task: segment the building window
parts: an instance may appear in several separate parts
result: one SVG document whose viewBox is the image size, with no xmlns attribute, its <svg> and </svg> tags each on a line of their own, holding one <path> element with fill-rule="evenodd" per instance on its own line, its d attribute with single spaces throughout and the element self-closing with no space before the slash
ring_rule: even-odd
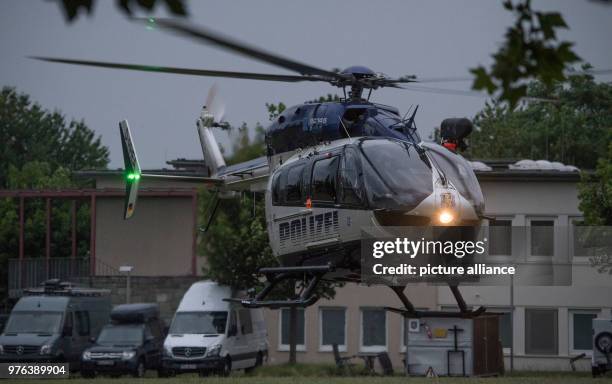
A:
<svg viewBox="0 0 612 384">
<path fill-rule="evenodd" d="M 512 255 L 512 219 L 496 219 L 489 222 L 489 255 L 494 256 L 508 256 Z"/>
<path fill-rule="evenodd" d="M 290 309 L 288 308 L 282 308 L 279 312 L 280 317 L 279 336 L 279 351 L 289 351 Z M 305 351 L 305 313 L 303 308 L 297 308 L 297 323 L 296 346 L 296 350 L 301 351 Z"/>
<path fill-rule="evenodd" d="M 361 310 L 361 340 L 360 349 L 365 352 L 375 352 L 386 351 L 387 347 L 387 335 L 386 312 L 384 309 L 374 308 L 365 308 Z"/>
<path fill-rule="evenodd" d="M 558 315 L 556 309 L 525 309 L 525 352 L 529 354 L 558 355 Z"/>
<path fill-rule="evenodd" d="M 337 344 L 340 351 L 346 351 L 346 308 L 332 308 L 320 307 L 320 342 L 319 351 L 333 351 L 333 344 Z"/>
<path fill-rule="evenodd" d="M 570 347 L 571 351 L 576 353 L 591 352 L 593 347 L 592 340 L 593 336 L 592 331 L 592 320 L 597 317 L 597 311 L 570 311 Z"/>
<path fill-rule="evenodd" d="M 588 236 L 590 228 L 584 225 L 584 220 L 580 218 L 570 218 L 571 226 L 571 236 L 570 238 L 572 246 L 571 248 L 573 252 L 572 257 L 582 257 L 589 256 L 588 249 Z"/>
<path fill-rule="evenodd" d="M 336 178 L 339 161 L 338 155 L 330 158 L 319 160 L 314 163 L 312 174 L 312 185 L 311 192 L 313 201 L 326 202 L 336 202 Z"/>
<path fill-rule="evenodd" d="M 511 312 L 505 312 L 500 314 L 499 321 L 499 334 L 501 342 L 503 348 L 512 348 L 512 337 L 513 333 L 512 320 L 512 316 Z"/>
<path fill-rule="evenodd" d="M 540 220 L 536 219 L 534 220 L 530 220 L 530 248 L 532 256 L 554 256 L 554 220 L 546 219 Z"/>
</svg>

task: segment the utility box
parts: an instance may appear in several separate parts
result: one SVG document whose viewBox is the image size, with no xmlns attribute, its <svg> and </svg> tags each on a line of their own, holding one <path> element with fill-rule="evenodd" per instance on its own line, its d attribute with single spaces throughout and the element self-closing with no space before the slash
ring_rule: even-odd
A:
<svg viewBox="0 0 612 384">
<path fill-rule="evenodd" d="M 413 376 L 424 376 L 428 375 L 449 376 L 499 375 L 503 373 L 503 356 L 501 344 L 499 337 L 499 316 L 495 314 L 486 314 L 473 319 L 451 318 L 435 318 L 407 319 L 406 346 L 406 366 L 407 374 Z"/>
<path fill-rule="evenodd" d="M 592 368 L 593 376 L 604 375 L 607 371 L 612 370 L 612 319 L 593 319 L 592 323 L 593 335 L 593 351 Z"/>
</svg>

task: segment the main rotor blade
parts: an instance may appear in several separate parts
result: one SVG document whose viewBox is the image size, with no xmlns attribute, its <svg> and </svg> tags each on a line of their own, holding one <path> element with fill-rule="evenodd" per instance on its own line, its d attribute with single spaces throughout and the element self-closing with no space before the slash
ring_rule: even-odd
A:
<svg viewBox="0 0 612 384">
<path fill-rule="evenodd" d="M 194 38 L 227 50 L 270 64 L 274 65 L 297 72 L 303 75 L 316 75 L 325 77 L 329 80 L 341 78 L 337 73 L 322 69 L 281 56 L 224 35 L 207 28 L 195 26 L 169 19 L 159 19 L 149 18 L 145 20 L 149 23 L 148 27 L 160 26 L 171 30 L 182 35 Z"/>
<path fill-rule="evenodd" d="M 29 58 L 50 62 L 98 67 L 106 68 L 132 70 L 138 71 L 164 73 L 199 76 L 237 78 L 244 79 L 287 82 L 312 81 L 327 81 L 316 76 L 282 75 L 244 72 L 225 71 L 211 70 L 156 66 L 94 61 L 57 58 L 31 56 Z"/>
<path fill-rule="evenodd" d="M 402 86 L 397 86 L 397 88 L 413 91 L 447 95 L 476 97 L 483 98 L 488 98 L 492 96 L 484 92 L 463 90 L 449 89 L 445 88 L 429 87 L 416 85 L 406 85 Z M 522 100 L 529 101 L 551 102 L 552 103 L 558 102 L 559 100 L 543 98 L 526 96 L 521 98 Z"/>
</svg>

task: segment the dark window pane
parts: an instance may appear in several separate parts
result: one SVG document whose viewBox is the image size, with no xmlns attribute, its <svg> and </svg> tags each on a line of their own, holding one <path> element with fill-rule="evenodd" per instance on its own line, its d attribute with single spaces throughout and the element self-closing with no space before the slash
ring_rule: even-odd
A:
<svg viewBox="0 0 612 384">
<path fill-rule="evenodd" d="M 273 204 L 280 204 L 282 201 L 281 197 L 280 182 L 280 178 L 281 174 L 282 173 L 278 172 L 274 175 L 271 188 L 272 190 L 272 200 Z"/>
<path fill-rule="evenodd" d="M 502 347 L 506 348 L 510 348 L 512 345 L 512 317 L 510 312 L 501 314 L 499 321 L 499 331 Z"/>
<path fill-rule="evenodd" d="M 592 350 L 592 320 L 597 317 L 595 314 L 577 313 L 573 313 L 573 349 L 578 350 Z"/>
<path fill-rule="evenodd" d="M 512 220 L 494 220 L 489 223 L 489 255 L 512 255 Z"/>
<path fill-rule="evenodd" d="M 253 331 L 252 326 L 251 313 L 249 309 L 240 309 L 238 314 L 240 323 L 241 333 L 246 335 L 247 334 L 251 334 Z"/>
<path fill-rule="evenodd" d="M 312 176 L 312 200 L 316 201 L 335 202 L 336 198 L 336 177 L 338 166 L 338 156 L 330 158 L 316 161 L 313 167 Z"/>
<path fill-rule="evenodd" d="M 289 345 L 290 314 L 290 309 L 284 307 L 281 311 L 281 345 Z M 304 345 L 305 341 L 304 334 L 305 319 L 304 318 L 304 309 L 297 309 L 297 326 L 296 345 Z"/>
<path fill-rule="evenodd" d="M 322 345 L 331 345 L 335 344 L 340 345 L 346 345 L 345 340 L 345 309 L 327 309 L 321 309 Z"/>
<path fill-rule="evenodd" d="M 385 310 L 375 309 L 364 309 L 362 314 L 363 318 L 362 328 L 363 326 L 363 346 L 386 346 L 386 314 Z"/>
<path fill-rule="evenodd" d="M 364 200 L 363 195 L 363 188 L 361 182 L 361 170 L 358 153 L 353 148 L 347 148 L 342 159 L 342 166 L 340 172 L 341 203 L 349 205 L 362 205 Z"/>
<path fill-rule="evenodd" d="M 531 255 L 538 256 L 553 256 L 554 252 L 554 221 L 550 220 L 533 220 L 531 223 Z"/>
<path fill-rule="evenodd" d="M 557 310 L 553 309 L 526 309 L 525 312 L 526 331 L 525 336 L 525 349 L 527 354 L 539 354 L 558 355 L 558 333 Z"/>
<path fill-rule="evenodd" d="M 304 167 L 304 163 L 293 167 L 289 169 L 287 175 L 286 198 L 286 202 L 300 203 L 302 200 L 302 175 Z"/>
</svg>

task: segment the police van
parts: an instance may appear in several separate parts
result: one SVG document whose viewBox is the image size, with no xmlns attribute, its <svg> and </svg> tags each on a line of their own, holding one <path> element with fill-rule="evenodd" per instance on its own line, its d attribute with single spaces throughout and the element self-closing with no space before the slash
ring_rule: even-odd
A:
<svg viewBox="0 0 612 384">
<path fill-rule="evenodd" d="M 267 355 L 268 348 L 266 327 L 261 309 L 249 309 L 223 300 L 232 297 L 232 291 L 230 287 L 220 285 L 211 281 L 201 281 L 193 284 L 184 295 L 174 316 L 164 343 L 162 369 L 166 375 L 188 372 L 199 372 L 202 376 L 212 373 L 228 376 L 232 370 L 242 369 L 249 371 L 262 364 Z"/>
<path fill-rule="evenodd" d="M 106 290 L 74 287 L 72 284 L 53 279 L 45 282 L 41 287 L 24 290 L 24 295 L 15 305 L 0 336 L 0 362 L 69 362 L 71 369 L 78 369 L 82 352 L 92 344 L 93 338 L 97 337 L 100 330 L 107 322 L 111 308 L 110 291 Z"/>
</svg>

